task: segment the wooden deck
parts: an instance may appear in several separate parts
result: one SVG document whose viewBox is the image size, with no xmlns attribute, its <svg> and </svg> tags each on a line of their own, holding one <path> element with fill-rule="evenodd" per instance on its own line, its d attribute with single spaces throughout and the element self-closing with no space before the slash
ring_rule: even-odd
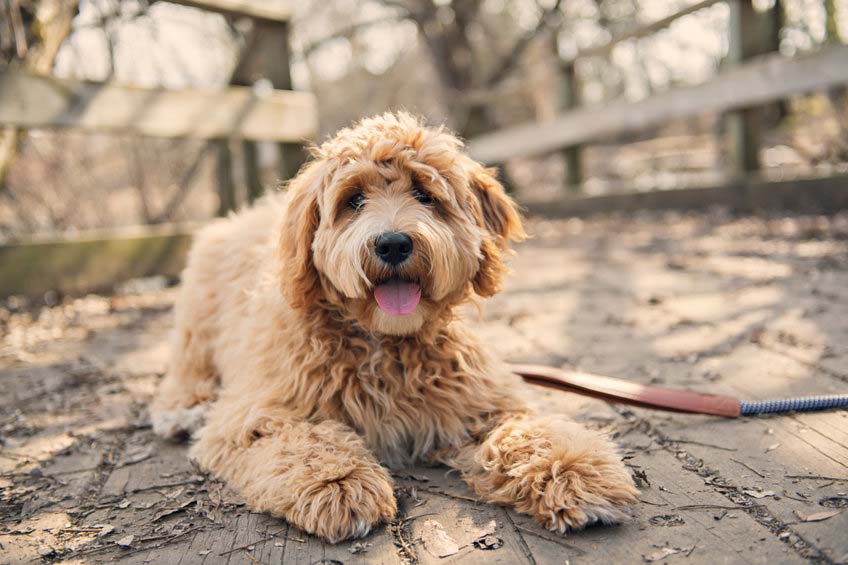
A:
<svg viewBox="0 0 848 565">
<path fill-rule="evenodd" d="M 631 522 L 615 527 L 597 527 L 560 537 L 538 528 L 524 515 L 481 503 L 446 469 L 414 469 L 396 474 L 400 511 L 397 520 L 357 542 L 328 546 L 279 520 L 249 512 L 234 493 L 199 473 L 185 458 L 185 448 L 156 440 L 149 427 L 145 405 L 164 367 L 174 289 L 148 290 L 140 293 L 86 298 L 36 312 L 9 301 L 0 313 L 0 563 L 37 561 L 159 563 L 611 563 L 640 562 L 687 563 L 848 563 L 848 411 L 730 420 L 637 410 L 543 389 L 527 390 L 547 410 L 563 412 L 616 436 L 643 492 Z M 568 366 L 632 379 L 754 398 L 848 391 L 848 216 L 733 220 L 718 214 L 695 216 L 667 215 L 578 221 L 533 221 L 530 227 L 536 237 L 520 248 L 506 292 L 487 304 L 479 331 L 510 360 Z"/>
</svg>

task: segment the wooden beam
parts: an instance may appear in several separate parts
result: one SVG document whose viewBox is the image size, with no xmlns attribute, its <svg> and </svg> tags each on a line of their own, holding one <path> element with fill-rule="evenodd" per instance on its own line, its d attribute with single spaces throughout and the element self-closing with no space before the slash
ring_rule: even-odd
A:
<svg viewBox="0 0 848 565">
<path fill-rule="evenodd" d="M 741 213 L 787 211 L 814 214 L 831 214 L 848 209 L 848 174 L 833 177 L 800 179 L 780 181 L 754 180 L 740 180 L 723 185 L 707 187 L 622 193 L 588 197 L 558 198 L 521 202 L 522 207 L 530 214 L 553 218 L 570 217 L 584 217 L 615 212 L 632 212 L 638 210 L 659 210 L 702 211 L 713 206 L 722 206 Z"/>
<path fill-rule="evenodd" d="M 51 290 L 67 293 L 81 293 L 110 289 L 115 283 L 134 278 L 156 275 L 177 276 L 183 268 L 195 225 L 168 225 L 88 232 L 70 237 L 42 240 L 32 240 L 0 246 L 0 296 L 16 295 L 39 296 Z"/>
<path fill-rule="evenodd" d="M 275 2 L 268 2 L 268 0 L 168 0 L 169 2 L 214 12 L 233 17 L 248 17 L 253 19 L 279 23 L 290 21 L 292 14 L 291 9 L 286 6 L 281 7 Z"/>
<path fill-rule="evenodd" d="M 624 101 L 571 111 L 547 123 L 529 123 L 509 128 L 471 140 L 469 147 L 470 154 L 476 159 L 488 163 L 498 163 L 514 157 L 547 153 L 561 148 L 635 131 L 662 124 L 668 121 L 711 112 L 719 112 L 755 106 L 797 94 L 825 89 L 848 82 L 848 46 L 841 45 L 826 48 L 816 53 L 789 59 L 779 55 L 769 55 L 724 72 L 711 81 L 701 85 L 674 89 L 637 102 Z"/>
<path fill-rule="evenodd" d="M 29 128 L 71 127 L 91 131 L 129 133 L 145 136 L 170 138 L 185 137 L 212 139 L 228 137 L 276 141 L 300 141 L 314 137 L 318 128 L 316 101 L 312 93 L 276 90 L 261 96 L 248 87 L 180 90 L 146 89 L 36 75 L 19 69 L 7 68 L 0 72 L 0 124 Z"/>
<path fill-rule="evenodd" d="M 760 169 L 761 108 L 743 108 L 725 115 L 725 120 L 731 175 L 744 176 Z M 736 66 L 753 57 L 760 46 L 762 39 L 761 32 L 764 28 L 751 0 L 734 0 L 729 2 L 730 14 L 728 24 L 728 52 L 726 60 L 729 65 Z"/>
</svg>

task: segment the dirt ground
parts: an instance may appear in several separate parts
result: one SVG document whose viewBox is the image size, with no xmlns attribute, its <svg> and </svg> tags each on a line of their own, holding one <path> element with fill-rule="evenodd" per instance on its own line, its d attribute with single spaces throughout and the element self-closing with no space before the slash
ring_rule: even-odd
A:
<svg viewBox="0 0 848 565">
<path fill-rule="evenodd" d="M 400 510 L 396 520 L 357 542 L 328 546 L 277 519 L 249 512 L 233 492 L 202 474 L 186 459 L 184 446 L 161 442 L 152 435 L 145 406 L 165 367 L 173 290 L 142 280 L 113 295 L 65 299 L 50 307 L 8 299 L 0 314 L 0 563 L 34 562 L 223 563 L 721 563 L 848 563 L 848 410 L 731 420 L 633 409 L 554 391 L 534 389 L 531 394 L 542 409 L 564 413 L 615 436 L 642 491 L 628 523 L 557 536 L 538 528 L 527 516 L 479 502 L 447 469 L 413 469 L 395 474 Z M 533 239 L 520 247 L 506 291 L 485 305 L 478 331 L 510 361 L 548 364 L 752 399 L 848 391 L 848 215 L 820 217 L 734 218 L 716 211 L 699 215 L 655 214 L 589 220 L 531 221 Z"/>
</svg>

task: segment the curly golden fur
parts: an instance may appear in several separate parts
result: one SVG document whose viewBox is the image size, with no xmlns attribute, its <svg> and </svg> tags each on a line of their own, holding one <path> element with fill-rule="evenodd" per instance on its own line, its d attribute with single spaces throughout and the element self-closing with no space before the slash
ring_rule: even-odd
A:
<svg viewBox="0 0 848 565">
<path fill-rule="evenodd" d="M 154 428 L 165 437 L 196 436 L 191 455 L 201 466 L 239 489 L 252 507 L 281 517 L 332 542 L 364 535 L 377 523 L 391 520 L 397 508 L 388 468 L 419 462 L 453 465 L 483 500 L 512 505 L 558 533 L 596 521 L 613 522 L 624 518 L 623 508 L 636 497 L 633 483 L 610 441 L 560 417 L 533 414 L 516 399 L 517 378 L 487 352 L 454 314 L 458 304 L 497 293 L 506 268 L 503 259 L 509 243 L 525 237 L 517 209 L 491 171 L 462 154 L 460 141 L 443 129 L 427 128 L 411 116 L 401 113 L 366 119 L 322 145 L 285 192 L 267 197 L 253 208 L 210 225 L 198 234 L 184 274 L 178 305 L 172 363 L 152 407 Z M 387 314 L 375 298 L 376 287 L 392 277 L 414 282 L 421 295 L 413 311 L 402 315 Z M 376 237 L 389 231 L 407 233 L 414 251 L 398 265 L 383 261 L 374 250 Z"/>
</svg>

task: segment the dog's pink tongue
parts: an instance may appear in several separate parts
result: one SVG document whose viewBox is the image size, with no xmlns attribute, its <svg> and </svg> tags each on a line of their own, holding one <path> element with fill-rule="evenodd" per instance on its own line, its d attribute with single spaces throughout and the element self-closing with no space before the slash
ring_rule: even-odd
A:
<svg viewBox="0 0 848 565">
<path fill-rule="evenodd" d="M 416 283 L 400 281 L 391 281 L 378 285 L 375 289 L 374 294 L 380 309 L 386 313 L 393 316 L 409 314 L 415 310 L 420 300 L 420 286 Z"/>
</svg>

